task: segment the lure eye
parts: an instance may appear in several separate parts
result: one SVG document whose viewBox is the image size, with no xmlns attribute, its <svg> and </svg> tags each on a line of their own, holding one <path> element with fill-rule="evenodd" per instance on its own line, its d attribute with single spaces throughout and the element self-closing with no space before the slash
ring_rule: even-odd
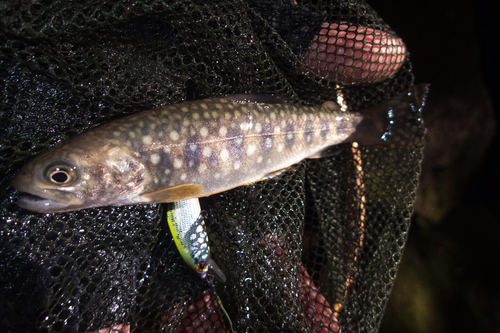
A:
<svg viewBox="0 0 500 333">
<path fill-rule="evenodd" d="M 196 266 L 196 271 L 201 274 L 203 274 L 207 272 L 208 268 L 208 263 L 207 265 L 206 261 L 200 261 Z"/>
<path fill-rule="evenodd" d="M 58 163 L 59 164 L 49 166 L 46 170 L 46 177 L 48 181 L 54 184 L 61 185 L 67 185 L 72 183 L 77 180 L 77 174 L 75 170 L 75 167 L 66 163 L 62 164 Z"/>
</svg>

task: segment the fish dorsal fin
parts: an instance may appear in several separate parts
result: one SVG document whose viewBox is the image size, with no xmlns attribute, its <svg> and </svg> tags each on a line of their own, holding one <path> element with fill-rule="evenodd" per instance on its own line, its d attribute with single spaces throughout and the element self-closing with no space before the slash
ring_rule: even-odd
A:
<svg viewBox="0 0 500 333">
<path fill-rule="evenodd" d="M 230 101 L 238 103 L 248 103 L 269 104 L 281 104 L 288 103 L 287 101 L 279 97 L 274 95 L 257 93 L 250 94 L 238 94 L 223 96 Z"/>
<path fill-rule="evenodd" d="M 173 202 L 190 198 L 194 197 L 202 192 L 204 188 L 203 186 L 194 184 L 184 184 L 170 187 L 152 192 L 139 194 L 151 203 L 169 202 Z"/>
</svg>

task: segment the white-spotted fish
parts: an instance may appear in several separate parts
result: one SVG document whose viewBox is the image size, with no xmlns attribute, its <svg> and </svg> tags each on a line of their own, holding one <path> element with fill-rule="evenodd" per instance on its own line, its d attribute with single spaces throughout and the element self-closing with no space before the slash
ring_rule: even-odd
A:
<svg viewBox="0 0 500 333">
<path fill-rule="evenodd" d="M 13 180 L 13 187 L 28 194 L 19 200 L 18 205 L 23 208 L 42 213 L 69 211 L 99 206 L 170 202 L 207 196 L 265 179 L 306 158 L 316 157 L 333 145 L 354 140 L 361 143 L 379 141 L 387 127 L 388 113 L 398 116 L 398 112 L 408 113 L 409 107 L 407 101 L 399 110 L 397 105 L 382 104 L 366 113 L 365 122 L 360 113 L 341 112 L 336 104 L 331 102 L 315 107 L 286 103 L 280 100 L 262 102 L 255 96 L 240 95 L 185 102 L 142 112 L 119 119 L 85 132 L 38 156 L 22 168 Z M 359 123 L 363 130 L 354 133 Z"/>
<path fill-rule="evenodd" d="M 226 277 L 218 266 L 210 257 L 210 251 L 208 243 L 208 237 L 198 198 L 196 199 L 189 199 L 168 204 L 167 217 L 167 221 L 171 232 L 178 250 L 187 265 L 195 271 L 201 278 L 205 278 L 209 271 L 223 282 L 225 282 Z"/>
</svg>

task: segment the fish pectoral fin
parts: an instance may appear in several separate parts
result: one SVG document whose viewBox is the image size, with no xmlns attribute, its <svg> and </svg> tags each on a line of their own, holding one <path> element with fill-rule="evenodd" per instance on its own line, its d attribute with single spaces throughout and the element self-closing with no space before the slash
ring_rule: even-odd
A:
<svg viewBox="0 0 500 333">
<path fill-rule="evenodd" d="M 169 202 L 173 202 L 190 198 L 194 197 L 198 195 L 203 191 L 204 187 L 200 185 L 192 184 L 184 184 L 170 187 L 153 192 L 139 194 L 151 203 Z"/>
</svg>

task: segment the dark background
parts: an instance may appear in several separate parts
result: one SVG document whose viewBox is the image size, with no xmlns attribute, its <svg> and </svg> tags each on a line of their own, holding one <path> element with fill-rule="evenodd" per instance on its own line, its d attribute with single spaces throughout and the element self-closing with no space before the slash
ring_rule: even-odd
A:
<svg viewBox="0 0 500 333">
<path fill-rule="evenodd" d="M 500 198 L 498 194 L 499 146 L 495 125 L 499 110 L 497 48 L 499 30 L 500 5 L 498 1 L 390 1 L 376 0 L 368 2 L 404 40 L 410 52 L 417 84 L 423 82 L 431 83 L 431 91 L 424 117 L 428 131 L 421 178 L 412 226 L 398 276 L 382 324 L 380 333 L 405 332 L 411 333 L 430 332 L 500 332 L 500 289 L 498 285 L 499 250 L 497 245 L 500 232 Z"/>
</svg>

